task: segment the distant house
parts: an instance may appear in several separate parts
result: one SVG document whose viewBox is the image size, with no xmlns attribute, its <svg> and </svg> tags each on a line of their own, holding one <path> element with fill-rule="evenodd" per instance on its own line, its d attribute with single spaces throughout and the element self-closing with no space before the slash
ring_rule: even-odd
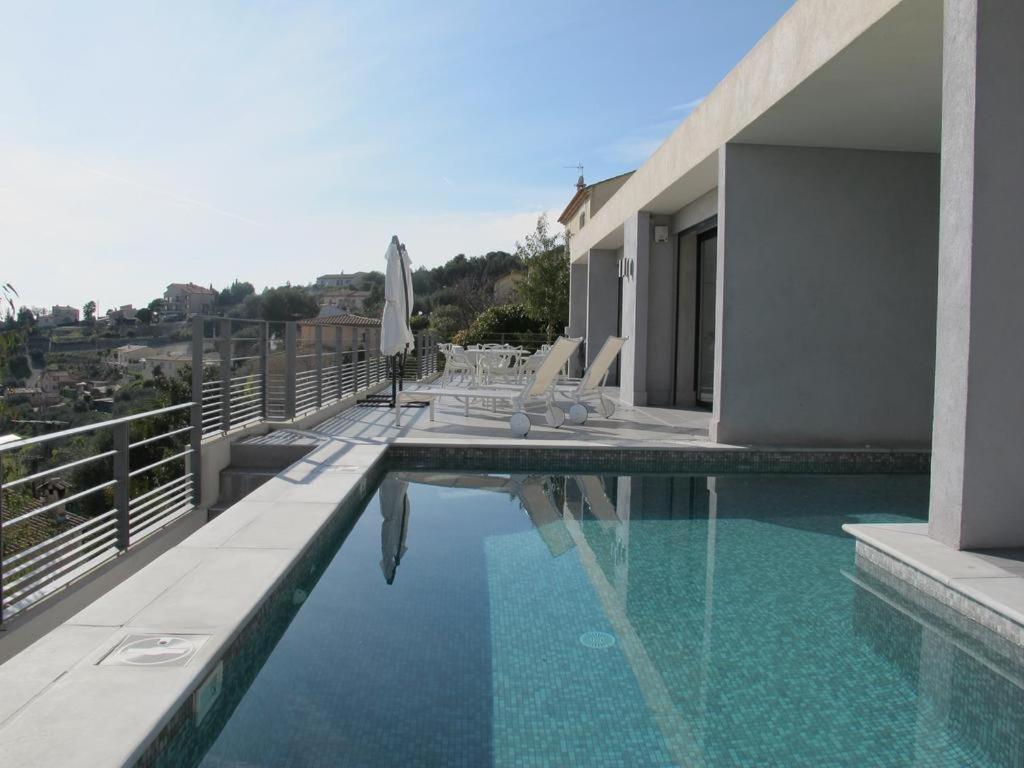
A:
<svg viewBox="0 0 1024 768">
<path fill-rule="evenodd" d="M 114 366 L 123 371 L 141 370 L 142 361 L 147 357 L 147 353 L 153 351 L 149 347 L 142 345 L 138 345 L 128 344 L 114 349 L 112 362 Z"/>
<path fill-rule="evenodd" d="M 51 328 L 59 326 L 70 325 L 77 323 L 79 319 L 79 310 L 70 306 L 54 305 L 48 314 L 44 309 L 36 313 L 36 322 L 38 327 L 43 328 Z"/>
<path fill-rule="evenodd" d="M 124 324 L 133 324 L 138 322 L 136 315 L 137 310 L 130 304 L 120 306 L 118 309 L 111 309 L 106 312 L 106 318 L 108 322 Z"/>
<path fill-rule="evenodd" d="M 61 325 L 69 325 L 79 322 L 80 316 L 80 312 L 77 308 L 65 305 L 53 305 L 51 311 L 50 315 L 53 319 L 53 324 L 58 326 Z"/>
<path fill-rule="evenodd" d="M 73 377 L 67 371 L 56 369 L 47 369 L 40 375 L 39 382 L 39 388 L 44 395 L 53 395 L 58 394 L 63 386 L 73 383 Z"/>
<path fill-rule="evenodd" d="M 369 296 L 369 291 L 359 290 L 344 290 L 340 291 L 333 291 L 327 292 L 320 296 L 318 301 L 319 305 L 322 309 L 328 307 L 337 309 L 345 312 L 358 313 L 363 310 L 366 301 Z"/>
<path fill-rule="evenodd" d="M 494 284 L 493 293 L 493 297 L 496 304 L 506 304 L 516 302 L 518 298 L 518 287 L 525 278 L 525 273 L 521 271 L 514 271 L 497 279 Z"/>
<path fill-rule="evenodd" d="M 316 282 L 316 287 L 320 289 L 338 288 L 361 289 L 367 273 L 365 272 L 328 274 L 317 277 Z"/>
<path fill-rule="evenodd" d="M 352 348 L 354 344 L 361 347 L 364 343 L 372 345 L 379 342 L 380 318 L 369 318 L 353 314 L 346 313 L 320 316 L 316 318 L 299 322 L 300 344 L 304 350 L 312 349 L 317 337 L 318 327 L 324 351 L 333 351 L 339 346 L 344 351 Z"/>
<path fill-rule="evenodd" d="M 216 291 L 193 283 L 172 283 L 167 286 L 163 297 L 167 304 L 167 312 L 179 314 L 186 316 L 210 313 L 213 309 L 216 298 Z"/>
</svg>

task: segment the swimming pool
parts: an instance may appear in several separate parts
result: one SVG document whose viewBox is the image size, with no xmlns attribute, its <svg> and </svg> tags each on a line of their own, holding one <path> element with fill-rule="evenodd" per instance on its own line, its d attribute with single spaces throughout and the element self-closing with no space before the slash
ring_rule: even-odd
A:
<svg viewBox="0 0 1024 768">
<path fill-rule="evenodd" d="M 916 475 L 856 476 L 788 475 L 523 475 L 445 472 L 390 472 L 363 509 L 340 520 L 225 661 L 223 691 L 210 713 L 163 744 L 157 765 L 258 765 L 659 766 L 680 765 L 1020 765 L 1024 751 L 1024 666 L 1019 650 L 942 609 L 909 600 L 882 575 L 855 568 L 853 541 L 841 533 L 842 523 L 922 520 L 927 509 L 928 477 Z"/>
</svg>

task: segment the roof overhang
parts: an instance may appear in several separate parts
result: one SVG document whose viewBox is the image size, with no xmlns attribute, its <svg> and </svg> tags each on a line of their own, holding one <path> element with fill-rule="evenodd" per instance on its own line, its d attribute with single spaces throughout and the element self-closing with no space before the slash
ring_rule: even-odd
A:
<svg viewBox="0 0 1024 768">
<path fill-rule="evenodd" d="M 859 0 L 855 3 L 823 3 L 805 0 L 796 3 L 571 240 L 571 259 L 577 261 L 592 248 L 620 248 L 624 222 L 637 211 L 671 214 L 717 186 L 718 151 L 728 142 L 930 152 L 938 152 L 941 121 L 942 3 L 935 0 Z"/>
</svg>

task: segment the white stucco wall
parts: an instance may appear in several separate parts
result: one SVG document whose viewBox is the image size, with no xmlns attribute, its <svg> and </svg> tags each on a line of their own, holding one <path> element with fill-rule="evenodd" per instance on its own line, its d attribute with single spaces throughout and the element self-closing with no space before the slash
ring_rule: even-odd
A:
<svg viewBox="0 0 1024 768">
<path fill-rule="evenodd" d="M 938 244 L 938 156 L 928 154 L 730 144 L 721 152 L 715 402 L 711 436 L 726 443 L 826 445 L 928 445 L 931 435 Z"/>
</svg>

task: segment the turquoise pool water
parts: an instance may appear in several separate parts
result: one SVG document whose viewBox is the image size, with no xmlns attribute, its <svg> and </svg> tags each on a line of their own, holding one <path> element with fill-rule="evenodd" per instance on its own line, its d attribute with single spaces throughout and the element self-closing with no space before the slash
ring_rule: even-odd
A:
<svg viewBox="0 0 1024 768">
<path fill-rule="evenodd" d="M 171 741 L 158 762 L 167 765 L 240 766 L 671 766 L 676 765 L 939 766 L 1024 764 L 1024 669 L 1018 651 L 937 607 L 911 601 L 883 578 L 854 568 L 854 543 L 839 530 L 843 523 L 923 520 L 929 481 L 923 476 L 514 476 L 436 473 L 390 473 L 360 515 L 340 526 L 225 666 L 225 690 L 210 716 Z"/>
</svg>

